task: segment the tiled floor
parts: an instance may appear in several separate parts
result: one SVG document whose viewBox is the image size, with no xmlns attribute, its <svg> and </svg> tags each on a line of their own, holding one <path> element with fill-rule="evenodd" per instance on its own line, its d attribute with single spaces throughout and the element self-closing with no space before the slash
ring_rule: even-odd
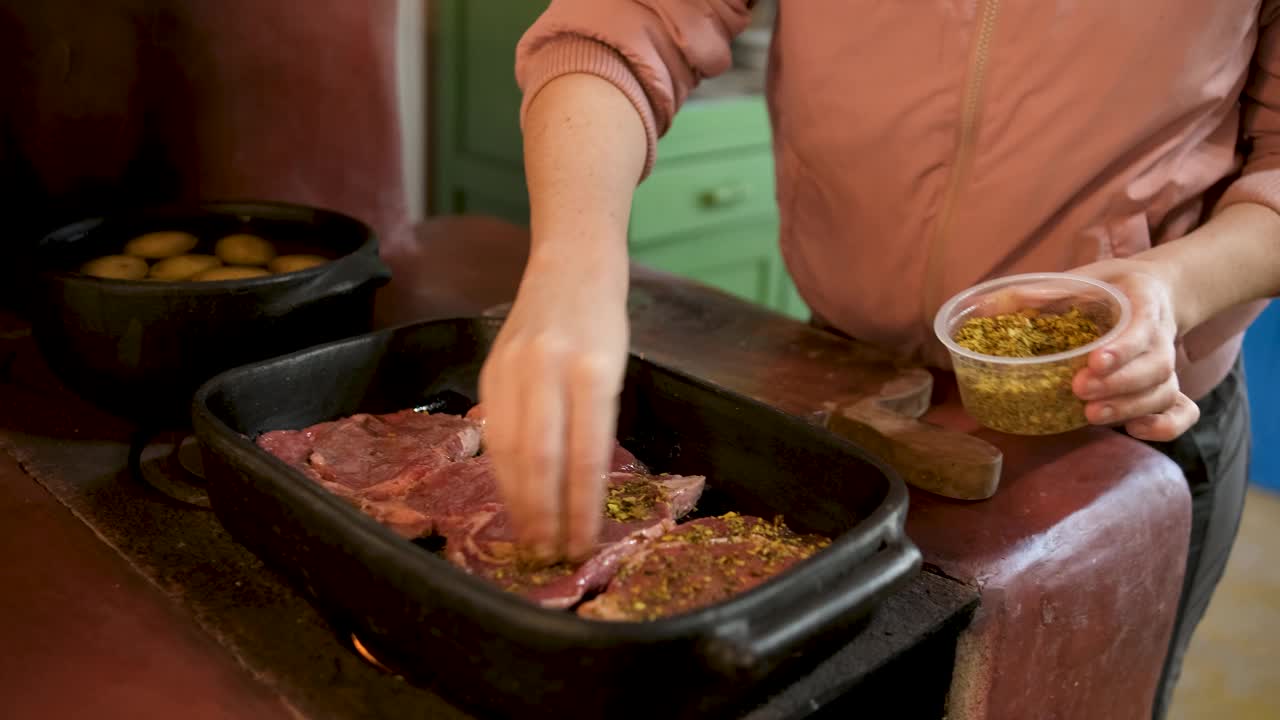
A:
<svg viewBox="0 0 1280 720">
<path fill-rule="evenodd" d="M 1226 574 L 1192 642 L 1169 720 L 1275 720 L 1280 717 L 1280 561 L 1280 494 L 1255 488 L 1248 498 L 1239 538 L 1230 558 Z"/>
</svg>

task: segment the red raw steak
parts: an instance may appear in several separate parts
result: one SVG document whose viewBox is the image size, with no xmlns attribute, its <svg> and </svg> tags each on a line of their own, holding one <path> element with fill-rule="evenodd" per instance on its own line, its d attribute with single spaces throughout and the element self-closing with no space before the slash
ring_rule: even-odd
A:
<svg viewBox="0 0 1280 720">
<path fill-rule="evenodd" d="M 300 430 L 282 430 L 265 433 L 256 440 L 259 446 L 297 468 L 335 493 L 350 498 L 381 484 L 395 481 L 408 487 L 417 478 L 448 464 L 474 455 L 479 451 L 481 431 L 478 423 L 454 415 L 425 413 L 405 410 L 383 415 L 358 414 L 335 421 L 322 423 Z"/>
</svg>

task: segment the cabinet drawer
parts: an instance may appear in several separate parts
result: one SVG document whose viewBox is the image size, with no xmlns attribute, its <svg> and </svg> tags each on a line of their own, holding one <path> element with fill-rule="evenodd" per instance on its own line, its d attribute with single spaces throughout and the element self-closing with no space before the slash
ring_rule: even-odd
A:
<svg viewBox="0 0 1280 720">
<path fill-rule="evenodd" d="M 746 97 L 699 100 L 690 99 L 676 115 L 668 132 L 659 141 L 657 151 L 659 167 L 667 160 L 735 151 L 764 149 L 767 153 L 770 147 L 772 132 L 766 103 L 760 95 Z"/>
<path fill-rule="evenodd" d="M 772 154 L 767 149 L 742 155 L 660 163 L 651 176 L 636 189 L 632 207 L 631 238 L 633 245 L 647 244 L 672 235 L 705 230 L 728 223 L 738 223 L 760 218 L 773 218 L 777 216 Z"/>
<path fill-rule="evenodd" d="M 715 287 L 752 302 L 772 307 L 776 293 L 780 260 L 776 247 L 777 224 L 771 220 L 751 226 L 734 226 L 632 249 L 630 258 L 638 264 L 690 278 Z"/>
</svg>

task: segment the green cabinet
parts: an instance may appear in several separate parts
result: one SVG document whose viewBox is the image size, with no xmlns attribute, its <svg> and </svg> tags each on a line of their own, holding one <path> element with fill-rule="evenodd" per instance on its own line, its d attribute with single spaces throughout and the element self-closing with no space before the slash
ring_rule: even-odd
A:
<svg viewBox="0 0 1280 720">
<path fill-rule="evenodd" d="M 769 121 L 763 97 L 756 94 L 688 101 L 659 145 L 657 163 L 650 177 L 636 189 L 629 232 L 630 252 L 636 262 L 698 280 L 796 318 L 809 314 L 788 276 L 777 247 L 778 224 Z M 458 0 L 433 0 L 429 20 L 430 212 L 434 214 L 490 214 L 522 225 L 528 222 L 527 190 L 524 183 L 519 118 L 520 93 L 514 78 L 514 49 L 519 38 L 546 5 L 528 0 L 487 0 L 481 3 Z"/>
<path fill-rule="evenodd" d="M 429 212 L 433 214 L 488 214 L 521 224 L 528 223 L 528 206 L 522 166 L 522 141 L 518 116 L 521 96 L 514 78 L 514 47 L 519 38 L 545 8 L 546 3 L 523 0 L 487 0 L 478 3 L 461 0 L 432 0 L 428 6 L 428 58 Z"/>
</svg>

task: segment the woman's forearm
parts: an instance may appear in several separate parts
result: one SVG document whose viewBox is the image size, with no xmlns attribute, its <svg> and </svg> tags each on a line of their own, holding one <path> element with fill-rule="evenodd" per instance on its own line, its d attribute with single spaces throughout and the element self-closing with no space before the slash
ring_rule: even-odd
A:
<svg viewBox="0 0 1280 720">
<path fill-rule="evenodd" d="M 609 453 L 615 435 L 618 399 L 625 371 L 629 334 L 627 311 L 628 270 L 626 234 L 632 195 L 646 161 L 647 139 L 639 113 L 623 93 L 608 82 L 588 74 L 568 74 L 548 82 L 529 102 L 524 116 L 525 158 L 531 210 L 532 250 L 517 296 L 481 371 L 479 392 L 486 409 L 486 443 L 517 538 L 541 561 L 587 558 L 598 541 Z"/>
<path fill-rule="evenodd" d="M 1264 206 L 1251 203 L 1240 203 L 1226 207 L 1198 229 L 1181 238 L 1136 255 L 1135 259 L 1152 262 L 1160 275 L 1166 279 L 1173 293 L 1179 331 L 1186 332 L 1225 310 L 1240 304 L 1280 295 L 1280 214 Z"/>
<path fill-rule="evenodd" d="M 531 263 L 585 265 L 611 276 L 620 275 L 624 289 L 627 269 L 626 238 L 632 195 L 644 167 L 647 140 L 640 115 L 623 93 L 607 81 L 589 74 L 567 74 L 547 84 L 529 104 L 524 126 L 524 154 L 531 213 L 532 246 Z"/>
</svg>

